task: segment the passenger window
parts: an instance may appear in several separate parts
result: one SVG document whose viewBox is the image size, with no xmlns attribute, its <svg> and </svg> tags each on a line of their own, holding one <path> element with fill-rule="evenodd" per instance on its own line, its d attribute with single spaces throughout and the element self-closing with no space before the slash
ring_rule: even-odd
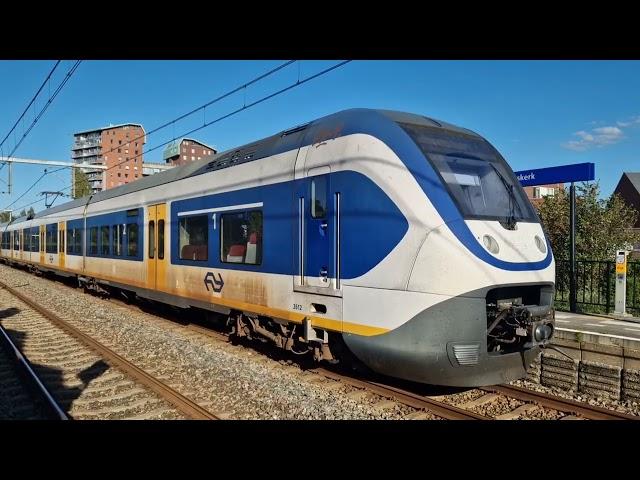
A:
<svg viewBox="0 0 640 480">
<path fill-rule="evenodd" d="M 138 224 L 126 224 L 126 234 L 128 238 L 128 256 L 137 256 L 138 252 Z"/>
<path fill-rule="evenodd" d="M 89 253 L 93 255 L 97 255 L 98 251 L 98 227 L 91 227 L 90 231 L 89 248 Z"/>
<path fill-rule="evenodd" d="M 52 226 L 46 230 L 46 253 L 57 253 L 58 249 L 57 248 L 57 237 L 58 235 L 57 224 Z"/>
<path fill-rule="evenodd" d="M 183 260 L 204 261 L 208 260 L 208 215 L 198 215 L 200 216 L 181 217 L 179 224 L 179 250 L 180 254 L 179 258 Z"/>
<path fill-rule="evenodd" d="M 257 211 L 253 211 L 241 212 L 221 215 L 221 262 L 261 265 L 262 261 L 263 215 L 262 211 Z"/>
<path fill-rule="evenodd" d="M 327 184 L 326 177 L 322 176 L 322 177 L 313 178 L 311 182 L 311 214 L 313 218 L 323 218 L 326 216 L 327 196 Z"/>
<path fill-rule="evenodd" d="M 109 226 L 102 226 L 101 229 L 101 255 L 109 255 L 110 248 L 109 247 Z"/>
<path fill-rule="evenodd" d="M 24 229 L 22 232 L 23 240 L 23 251 L 28 252 L 26 251 L 30 251 L 31 246 L 30 245 L 30 234 L 29 236 L 30 231 L 28 229 Z"/>
<path fill-rule="evenodd" d="M 155 242 L 154 244 L 155 236 L 155 222 L 150 220 L 149 225 L 149 235 L 148 244 L 149 258 L 153 259 L 155 254 Z"/>
<path fill-rule="evenodd" d="M 83 254 L 83 229 L 79 228 L 74 229 L 75 238 L 74 236 L 75 241 L 74 242 L 75 244 L 74 249 L 76 254 L 81 255 Z"/>
<path fill-rule="evenodd" d="M 113 246 L 113 255 L 118 256 L 123 256 L 123 238 L 124 226 L 119 224 L 112 226 Z"/>
<path fill-rule="evenodd" d="M 38 231 L 39 229 L 40 228 L 36 227 L 32 229 L 33 233 L 32 234 L 32 251 L 35 252 L 39 252 L 40 248 L 40 236 Z"/>
<path fill-rule="evenodd" d="M 163 220 L 159 220 L 158 223 L 158 259 L 164 259 L 164 229 L 165 221 Z"/>
<path fill-rule="evenodd" d="M 75 229 L 69 229 L 71 228 L 67 229 L 67 249 L 66 253 L 69 254 L 74 254 L 75 240 Z"/>
</svg>

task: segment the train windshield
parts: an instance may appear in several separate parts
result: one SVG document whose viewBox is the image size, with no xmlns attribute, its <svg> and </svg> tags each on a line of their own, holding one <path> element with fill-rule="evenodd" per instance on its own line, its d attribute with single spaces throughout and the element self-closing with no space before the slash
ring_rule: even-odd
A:
<svg viewBox="0 0 640 480">
<path fill-rule="evenodd" d="M 498 152 L 485 140 L 462 133 L 411 124 L 400 123 L 401 127 L 409 134 L 438 172 L 465 218 L 470 219 L 484 219 L 505 220 L 513 222 L 520 221 L 537 221 L 536 215 L 516 177 Z"/>
</svg>

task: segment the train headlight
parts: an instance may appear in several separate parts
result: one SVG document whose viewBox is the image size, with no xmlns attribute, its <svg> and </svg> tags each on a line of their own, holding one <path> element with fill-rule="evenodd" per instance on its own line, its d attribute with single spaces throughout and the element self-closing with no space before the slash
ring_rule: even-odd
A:
<svg viewBox="0 0 640 480">
<path fill-rule="evenodd" d="M 546 242 L 543 239 L 536 235 L 535 238 L 535 242 L 537 247 L 543 254 L 547 252 Z"/>
<path fill-rule="evenodd" d="M 550 339 L 553 333 L 553 327 L 548 324 L 541 324 L 535 327 L 534 333 L 534 337 L 535 341 L 540 342 Z"/>
<path fill-rule="evenodd" d="M 497 254 L 499 251 L 499 247 L 497 241 L 492 236 L 488 235 L 484 235 L 483 240 L 484 245 L 487 249 L 489 251 L 494 254 Z"/>
</svg>

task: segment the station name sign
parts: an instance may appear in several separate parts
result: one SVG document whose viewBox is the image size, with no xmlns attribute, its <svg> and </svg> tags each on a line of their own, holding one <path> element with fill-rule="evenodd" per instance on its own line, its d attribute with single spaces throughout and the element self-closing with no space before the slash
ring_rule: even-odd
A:
<svg viewBox="0 0 640 480">
<path fill-rule="evenodd" d="M 582 163 L 539 169 L 527 170 L 514 172 L 522 186 L 529 186 L 544 185 L 558 183 L 566 183 L 584 181 L 591 181 L 595 179 L 595 167 L 594 163 Z"/>
</svg>

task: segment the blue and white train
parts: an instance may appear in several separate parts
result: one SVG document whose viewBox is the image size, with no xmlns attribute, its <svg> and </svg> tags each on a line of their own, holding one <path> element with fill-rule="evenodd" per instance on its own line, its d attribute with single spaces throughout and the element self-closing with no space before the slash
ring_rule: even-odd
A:
<svg viewBox="0 0 640 480">
<path fill-rule="evenodd" d="M 551 248 L 536 214 L 509 166 L 495 148 L 475 132 L 419 115 L 381 110 L 353 109 L 333 114 L 231 151 L 84 198 L 2 225 L 2 259 L 11 263 L 29 264 L 30 268 L 75 277 L 86 286 L 122 292 L 188 309 L 192 307 L 223 313 L 235 336 L 261 337 L 295 353 L 309 352 L 318 360 L 355 359 L 378 373 L 424 383 L 457 386 L 475 386 L 499 383 L 523 377 L 534 356 L 546 345 L 554 331 L 553 300 L 555 269 Z"/>
</svg>

